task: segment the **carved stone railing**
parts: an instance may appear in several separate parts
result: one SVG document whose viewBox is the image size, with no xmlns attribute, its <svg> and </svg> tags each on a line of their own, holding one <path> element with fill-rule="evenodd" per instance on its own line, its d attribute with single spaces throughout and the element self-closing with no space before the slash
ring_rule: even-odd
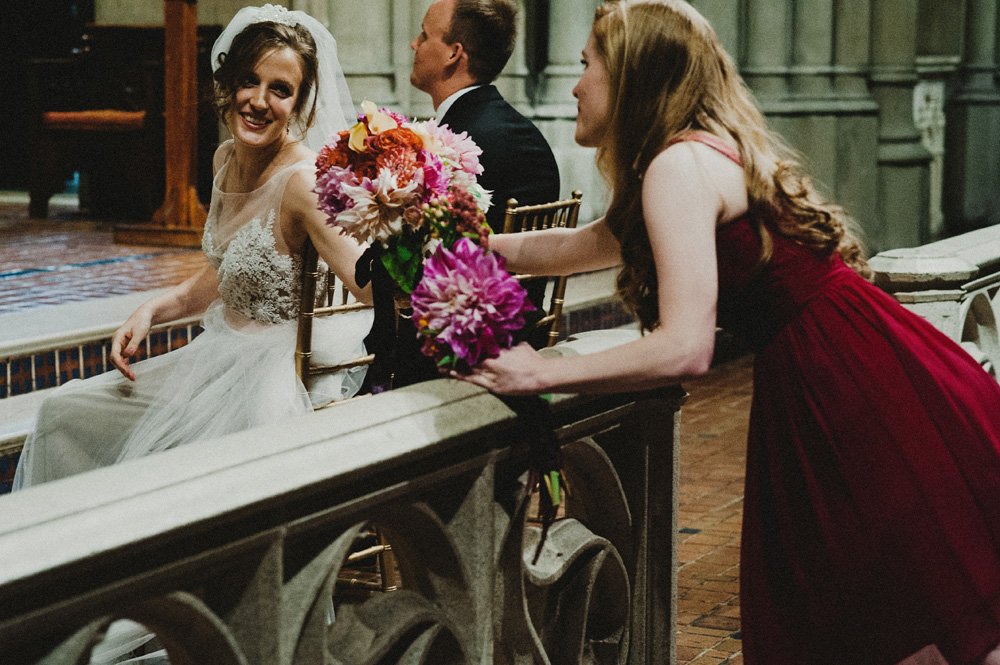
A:
<svg viewBox="0 0 1000 665">
<path fill-rule="evenodd" d="M 879 254 L 870 260 L 875 273 L 875 283 L 891 294 L 905 306 L 925 318 L 968 351 L 996 378 L 1000 369 L 1000 341 L 997 322 L 1000 317 L 1000 226 L 993 226 L 914 248 L 890 250 Z"/>
<path fill-rule="evenodd" d="M 132 618 L 154 631 L 174 664 L 409 663 L 675 663 L 677 495 L 680 388 L 602 397 L 555 396 L 552 402 L 570 492 L 565 517 L 552 526 L 537 565 L 530 560 L 540 531 L 526 519 L 528 496 L 524 486 L 526 427 L 502 401 L 468 383 L 440 380 L 337 405 L 300 418 L 71 477 L 0 498 L 0 652 L 4 663 L 87 663 L 87 653 L 115 618 Z M 340 605 L 331 624 L 329 608 L 339 571 L 358 533 L 371 522 L 385 533 L 399 565 L 401 587 L 353 605 Z M 548 351 L 566 354 L 605 348 L 624 339 L 608 331 Z"/>
</svg>

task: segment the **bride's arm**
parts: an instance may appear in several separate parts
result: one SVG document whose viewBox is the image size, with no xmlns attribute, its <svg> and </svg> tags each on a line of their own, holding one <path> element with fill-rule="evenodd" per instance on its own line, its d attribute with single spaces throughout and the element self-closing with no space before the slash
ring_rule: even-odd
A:
<svg viewBox="0 0 1000 665">
<path fill-rule="evenodd" d="M 489 248 L 505 257 L 508 269 L 515 272 L 536 275 L 567 275 L 613 267 L 620 264 L 621 260 L 619 245 L 602 218 L 582 227 L 574 229 L 556 229 L 506 234 L 496 234 L 489 237 Z"/>
<path fill-rule="evenodd" d="M 127 378 L 134 381 L 135 375 L 129 365 L 130 359 L 137 354 L 141 343 L 147 336 L 153 326 L 204 312 L 208 305 L 218 297 L 218 287 L 215 269 L 207 265 L 180 284 L 147 301 L 131 314 L 124 324 L 115 332 L 112 338 L 109 358 L 114 366 Z"/>
<path fill-rule="evenodd" d="M 372 304 L 371 283 L 360 289 L 355 280 L 355 264 L 366 249 L 339 229 L 330 225 L 325 214 L 318 209 L 318 196 L 313 192 L 314 178 L 309 170 L 301 170 L 292 176 L 286 187 L 282 205 L 295 227 L 308 235 L 320 256 L 354 296 L 359 301 Z M 289 244 L 304 242 L 304 236 L 296 240 L 290 240 Z"/>
</svg>

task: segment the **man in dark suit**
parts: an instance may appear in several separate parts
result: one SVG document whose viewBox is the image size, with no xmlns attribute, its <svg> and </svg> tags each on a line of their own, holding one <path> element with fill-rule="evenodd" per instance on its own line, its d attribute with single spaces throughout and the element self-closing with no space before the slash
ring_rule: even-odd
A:
<svg viewBox="0 0 1000 665">
<path fill-rule="evenodd" d="M 492 83 L 506 64 L 513 50 L 516 36 L 516 9 L 510 0 L 437 0 L 428 9 L 423 20 L 421 34 L 410 44 L 415 53 L 410 83 L 431 96 L 439 123 L 457 133 L 466 132 L 481 149 L 480 162 L 484 169 L 477 179 L 482 188 L 492 191 L 492 204 L 486 220 L 495 233 L 502 233 L 507 200 L 512 197 L 521 205 L 542 203 L 557 200 L 560 189 L 558 168 L 550 147 L 536 126 L 504 100 Z M 388 316 L 377 311 L 374 327 L 366 342 L 377 358 L 367 377 L 376 393 L 388 387 L 395 388 L 439 377 L 434 362 L 420 353 L 421 343 L 410 319 L 398 318 L 395 331 Z M 542 309 L 546 279 L 537 279 L 526 285 L 529 299 L 537 308 Z M 538 348 L 548 339 L 543 330 L 527 340 Z"/>
<path fill-rule="evenodd" d="M 484 170 L 477 180 L 481 186 L 493 192 L 492 205 L 487 214 L 487 221 L 495 233 L 502 232 L 506 201 L 513 196 L 521 205 L 543 203 L 556 200 L 560 190 L 558 168 L 550 147 L 536 126 L 504 100 L 492 82 L 500 73 L 513 51 L 516 35 L 516 9 L 510 0 L 436 0 L 425 13 L 421 34 L 410 44 L 415 53 L 410 83 L 431 96 L 438 120 L 456 132 L 467 132 L 482 150 L 480 161 Z"/>
</svg>

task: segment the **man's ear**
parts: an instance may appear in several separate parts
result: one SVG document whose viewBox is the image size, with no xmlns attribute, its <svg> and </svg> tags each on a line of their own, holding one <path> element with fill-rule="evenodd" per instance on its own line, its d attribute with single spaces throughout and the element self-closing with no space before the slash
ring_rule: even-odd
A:
<svg viewBox="0 0 1000 665">
<path fill-rule="evenodd" d="M 453 44 L 449 45 L 450 53 L 446 65 L 448 68 L 457 67 L 462 64 L 467 69 L 468 55 L 464 50 L 464 48 L 460 42 L 456 42 Z"/>
</svg>

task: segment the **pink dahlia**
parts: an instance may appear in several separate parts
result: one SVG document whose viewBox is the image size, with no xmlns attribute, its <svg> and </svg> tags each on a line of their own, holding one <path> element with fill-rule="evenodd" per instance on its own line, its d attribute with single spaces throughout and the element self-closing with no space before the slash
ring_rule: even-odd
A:
<svg viewBox="0 0 1000 665">
<path fill-rule="evenodd" d="M 344 190 L 344 186 L 355 184 L 356 177 L 351 169 L 334 166 L 327 166 L 327 170 L 319 174 L 316 179 L 316 184 L 313 191 L 318 195 L 319 209 L 324 212 L 332 219 L 338 214 L 353 205 L 353 200 Z"/>
<path fill-rule="evenodd" d="M 482 150 L 469 136 L 467 132 L 455 133 L 446 125 L 438 125 L 435 120 L 431 120 L 426 123 L 426 131 L 439 142 L 439 156 L 455 170 L 464 172 L 472 176 L 480 175 L 484 170 L 479 160 Z"/>
<path fill-rule="evenodd" d="M 449 185 L 447 174 L 443 164 L 439 158 L 431 152 L 425 150 L 421 152 L 421 158 L 423 161 L 423 185 L 424 189 L 423 200 L 427 201 L 433 197 L 446 195 L 448 193 Z"/>
<path fill-rule="evenodd" d="M 461 238 L 450 251 L 442 245 L 425 263 L 423 278 L 411 294 L 414 318 L 421 334 L 426 335 L 423 352 L 441 363 L 463 360 L 471 366 L 484 359 L 497 356 L 501 350 L 511 346 L 514 333 L 524 325 L 523 312 L 535 309 L 527 299 L 525 291 L 518 281 L 504 270 L 504 258 L 492 253 L 485 253 L 469 238 Z"/>
</svg>

